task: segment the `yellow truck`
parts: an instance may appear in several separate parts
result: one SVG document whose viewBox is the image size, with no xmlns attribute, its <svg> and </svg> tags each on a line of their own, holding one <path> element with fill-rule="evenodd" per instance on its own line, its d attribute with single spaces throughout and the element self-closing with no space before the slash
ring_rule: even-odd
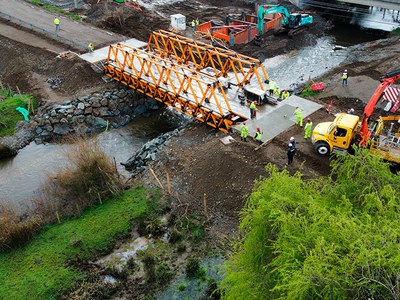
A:
<svg viewBox="0 0 400 300">
<path fill-rule="evenodd" d="M 386 160 L 400 164 L 400 133 L 399 124 L 391 123 L 389 128 L 385 128 L 384 121 L 392 121 L 400 119 L 400 115 L 381 117 L 374 121 L 370 120 L 377 104 L 385 94 L 389 86 L 394 84 L 400 80 L 400 69 L 388 73 L 380 79 L 380 84 L 365 107 L 361 118 L 351 114 L 342 113 L 338 115 L 333 122 L 324 122 L 317 125 L 314 129 L 312 135 L 312 142 L 317 152 L 322 155 L 326 155 L 336 152 L 345 152 L 352 150 L 351 145 L 355 144 L 369 149 Z M 400 102 L 396 95 L 393 100 L 393 105 L 390 111 L 394 114 L 398 109 Z M 397 132 L 393 131 L 397 128 Z"/>
<path fill-rule="evenodd" d="M 347 152 L 354 139 L 355 135 L 357 131 L 359 120 L 358 116 L 342 113 L 337 116 L 333 122 L 326 122 L 320 123 L 313 129 L 311 140 L 317 152 L 321 155 L 327 155 L 331 153 L 338 152 Z"/>
</svg>

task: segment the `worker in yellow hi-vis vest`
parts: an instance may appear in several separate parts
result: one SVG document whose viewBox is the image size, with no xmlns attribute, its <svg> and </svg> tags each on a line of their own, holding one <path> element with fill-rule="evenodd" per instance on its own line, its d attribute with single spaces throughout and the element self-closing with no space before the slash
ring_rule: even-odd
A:
<svg viewBox="0 0 400 300">
<path fill-rule="evenodd" d="M 303 122 L 302 113 L 301 109 L 297 106 L 293 114 L 296 116 L 296 125 L 300 125 L 301 128 L 303 126 Z"/>
<path fill-rule="evenodd" d="M 311 137 L 312 123 L 310 118 L 307 118 L 307 121 L 305 125 L 305 133 L 304 138 L 307 139 Z"/>
<path fill-rule="evenodd" d="M 55 17 L 54 19 L 54 23 L 56 31 L 59 31 L 60 29 L 60 21 L 58 17 Z"/>
<path fill-rule="evenodd" d="M 246 126 L 246 122 L 243 122 L 242 126 L 241 127 L 241 141 L 242 141 L 246 142 L 247 140 L 249 129 L 247 125 Z"/>
</svg>

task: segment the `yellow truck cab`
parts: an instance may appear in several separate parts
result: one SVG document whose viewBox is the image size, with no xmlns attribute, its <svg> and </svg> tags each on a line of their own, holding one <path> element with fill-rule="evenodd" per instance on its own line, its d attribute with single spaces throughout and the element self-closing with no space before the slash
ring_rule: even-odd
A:
<svg viewBox="0 0 400 300">
<path fill-rule="evenodd" d="M 327 155 L 334 152 L 346 152 L 349 147 L 357 131 L 359 120 L 358 116 L 342 113 L 337 116 L 333 122 L 327 122 L 319 123 L 313 130 L 311 139 L 314 146 L 317 152 L 322 155 Z"/>
</svg>

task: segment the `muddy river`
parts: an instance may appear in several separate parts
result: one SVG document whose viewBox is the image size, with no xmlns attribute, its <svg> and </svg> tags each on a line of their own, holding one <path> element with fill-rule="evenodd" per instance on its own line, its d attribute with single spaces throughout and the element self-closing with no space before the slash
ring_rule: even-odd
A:
<svg viewBox="0 0 400 300">
<path fill-rule="evenodd" d="M 17 156 L 13 158 L 5 160 L 0 160 L 0 201 L 8 203 L 14 204 L 18 210 L 25 211 L 41 185 L 51 173 L 53 174 L 68 164 L 67 155 L 68 151 L 73 151 L 73 145 L 67 144 L 53 144 L 51 143 L 38 145 L 33 142 L 26 147 L 20 150 Z M 163 133 L 173 130 L 176 126 L 167 111 L 160 110 L 147 118 L 138 118 L 128 125 L 123 128 L 111 130 L 99 134 L 97 137 L 100 148 L 111 157 L 115 157 L 120 173 L 125 176 L 129 176 L 129 174 L 119 162 L 124 162 L 140 149 L 143 144 Z"/>
</svg>

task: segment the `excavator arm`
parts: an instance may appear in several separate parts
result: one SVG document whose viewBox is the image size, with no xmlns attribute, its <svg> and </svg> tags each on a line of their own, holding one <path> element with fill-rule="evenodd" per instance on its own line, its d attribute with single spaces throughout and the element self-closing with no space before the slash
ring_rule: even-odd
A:
<svg viewBox="0 0 400 300">
<path fill-rule="evenodd" d="M 377 104 L 384 94 L 385 89 L 390 85 L 394 84 L 396 81 L 400 80 L 400 69 L 388 73 L 380 79 L 381 82 L 370 99 L 364 110 L 361 120 L 360 130 L 359 131 L 360 139 L 359 146 L 365 146 L 371 136 L 371 131 L 368 130 L 368 123 L 370 117 L 374 111 Z"/>
<path fill-rule="evenodd" d="M 289 11 L 284 6 L 278 5 L 260 5 L 258 11 L 257 26 L 259 34 L 263 34 L 264 20 L 265 15 L 279 13 L 283 16 L 282 25 L 286 25 L 288 22 L 290 15 Z"/>
</svg>

